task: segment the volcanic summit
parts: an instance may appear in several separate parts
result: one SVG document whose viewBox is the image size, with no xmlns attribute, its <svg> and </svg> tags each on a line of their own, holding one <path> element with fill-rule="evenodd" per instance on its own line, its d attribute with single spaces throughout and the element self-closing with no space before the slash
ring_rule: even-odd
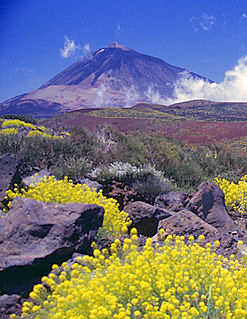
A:
<svg viewBox="0 0 247 319">
<path fill-rule="evenodd" d="M 0 114 L 14 113 L 17 114 L 28 114 L 36 116 L 51 116 L 68 111 L 84 108 L 107 107 L 127 107 L 139 102 L 158 102 L 159 99 L 164 99 L 171 98 L 173 94 L 174 85 L 181 75 L 185 70 L 181 68 L 171 65 L 161 59 L 140 53 L 124 46 L 116 42 L 112 42 L 109 46 L 90 53 L 48 81 L 38 89 L 27 94 L 15 97 L 0 104 Z M 196 74 L 187 72 L 195 78 L 204 78 Z"/>
</svg>

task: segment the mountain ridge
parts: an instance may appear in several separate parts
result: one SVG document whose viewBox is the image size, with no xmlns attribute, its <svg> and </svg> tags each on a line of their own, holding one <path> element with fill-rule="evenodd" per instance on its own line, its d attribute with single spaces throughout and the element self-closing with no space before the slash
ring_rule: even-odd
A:
<svg viewBox="0 0 247 319">
<path fill-rule="evenodd" d="M 187 72 L 194 78 L 206 78 L 176 66 L 174 66 L 161 59 L 144 54 L 128 48 L 116 42 L 112 42 L 109 46 L 90 53 L 50 79 L 39 88 L 23 96 L 8 100 L 0 104 L 0 114 L 5 113 L 10 109 L 14 111 L 16 106 L 17 112 L 28 112 L 31 116 L 30 105 L 31 101 L 40 101 L 32 104 L 42 109 L 42 100 L 46 105 L 45 110 L 42 110 L 42 116 L 50 116 L 48 110 L 48 106 L 51 106 L 52 115 L 74 110 L 82 108 L 103 107 L 129 107 L 140 102 L 148 102 L 159 103 L 160 100 L 165 100 L 173 97 L 174 85 L 181 76 L 181 73 Z M 34 110 L 35 115 L 39 110 Z"/>
</svg>

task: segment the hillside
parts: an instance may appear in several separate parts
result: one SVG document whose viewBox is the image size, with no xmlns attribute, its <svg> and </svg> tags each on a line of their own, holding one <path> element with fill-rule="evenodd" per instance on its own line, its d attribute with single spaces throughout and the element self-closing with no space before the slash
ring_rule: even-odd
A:
<svg viewBox="0 0 247 319">
<path fill-rule="evenodd" d="M 161 59 L 143 54 L 115 42 L 106 47 L 90 53 L 48 81 L 38 89 L 24 95 L 18 96 L 0 104 L 0 115 L 13 113 L 16 114 L 27 114 L 39 117 L 49 117 L 61 113 L 82 108 L 105 107 L 120 107 L 131 106 L 139 102 L 153 102 L 163 100 L 173 97 L 174 85 L 185 70 L 167 63 Z M 193 78 L 206 79 L 192 72 L 188 72 Z"/>
<path fill-rule="evenodd" d="M 192 144 L 196 144 L 224 142 L 235 144 L 236 148 L 239 143 L 239 150 L 244 150 L 247 140 L 247 103 L 220 103 L 202 100 L 197 101 L 189 101 L 168 106 L 156 104 L 140 103 L 130 108 L 116 108 L 84 109 L 62 114 L 52 118 L 43 120 L 44 124 L 56 129 L 60 127 L 69 128 L 73 126 L 77 127 L 82 126 L 91 130 L 95 130 L 98 127 L 109 124 L 123 132 L 134 131 L 155 131 L 171 137 L 177 140 Z"/>
</svg>

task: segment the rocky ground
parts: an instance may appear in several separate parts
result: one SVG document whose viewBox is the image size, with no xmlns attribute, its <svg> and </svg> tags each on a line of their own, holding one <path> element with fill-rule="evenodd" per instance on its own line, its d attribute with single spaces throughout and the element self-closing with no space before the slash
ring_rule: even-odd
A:
<svg viewBox="0 0 247 319">
<path fill-rule="evenodd" d="M 70 265 L 75 262 L 77 255 L 92 254 L 90 243 L 96 239 L 97 231 L 102 225 L 104 213 L 104 208 L 93 204 L 81 204 L 77 203 L 63 204 L 45 203 L 26 198 L 15 198 L 12 203 L 11 208 L 6 217 L 0 220 L 0 319 L 8 319 L 10 313 L 21 313 L 21 304 L 26 299 L 34 284 L 40 282 L 41 277 L 48 274 L 52 264 L 69 260 Z M 152 237 L 154 243 L 160 240 L 159 231 L 162 227 L 167 235 L 174 235 L 184 236 L 186 241 L 192 234 L 196 240 L 201 235 L 205 235 L 205 243 L 220 240 L 220 245 L 216 252 L 228 257 L 232 254 L 239 254 L 237 247 L 237 241 L 242 240 L 245 248 L 247 241 L 246 219 L 241 215 L 234 213 L 228 213 L 225 206 L 224 195 L 220 188 L 213 183 L 203 182 L 193 193 L 189 195 L 181 191 L 177 192 L 168 192 L 157 196 L 153 205 L 137 200 L 133 191 L 119 184 L 115 184 L 111 191 L 111 196 L 119 199 L 124 209 L 129 215 L 132 221 L 132 227 L 136 227 L 139 234 L 141 247 L 146 237 Z M 13 187 L 14 183 L 20 182 L 21 178 L 18 172 L 20 161 L 17 155 L 6 154 L 0 157 L 0 200 L 4 203 L 6 190 Z M 95 186 L 94 182 L 82 179 L 81 183 L 87 183 L 91 186 Z M 26 179 L 27 186 L 30 179 Z"/>
</svg>

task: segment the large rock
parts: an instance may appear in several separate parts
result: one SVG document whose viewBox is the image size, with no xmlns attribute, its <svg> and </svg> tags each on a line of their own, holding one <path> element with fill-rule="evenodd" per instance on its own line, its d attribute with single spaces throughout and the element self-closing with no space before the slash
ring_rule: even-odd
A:
<svg viewBox="0 0 247 319">
<path fill-rule="evenodd" d="M 130 203 L 124 207 L 124 211 L 128 213 L 131 220 L 132 220 L 132 224 L 131 227 L 133 227 L 137 228 L 139 234 L 150 237 L 154 236 L 156 234 L 159 220 L 170 217 L 171 213 L 167 211 L 153 206 L 144 202 L 138 201 Z"/>
<path fill-rule="evenodd" d="M 21 296 L 15 294 L 11 295 L 5 295 L 7 294 L 0 296 L 0 319 L 8 319 L 11 313 L 12 314 L 16 314 L 20 315 L 21 314 L 22 304 L 22 300 Z"/>
<path fill-rule="evenodd" d="M 203 220 L 190 211 L 184 210 L 174 214 L 174 215 L 166 219 L 159 221 L 158 232 L 162 227 L 165 231 L 166 235 L 174 235 L 183 236 L 187 239 L 192 234 L 196 240 L 200 235 L 204 235 L 208 240 L 213 239 L 217 237 L 218 239 L 218 231 L 212 226 L 203 221 Z M 158 238 L 159 240 L 159 235 Z"/>
<path fill-rule="evenodd" d="M 59 263 L 70 258 L 74 252 L 85 253 L 91 253 L 91 242 L 95 240 L 98 228 L 102 226 L 104 211 L 103 207 L 92 204 L 83 204 L 77 203 L 63 204 L 45 203 L 26 198 L 16 198 L 12 203 L 12 207 L 5 218 L 0 221 L 0 294 L 6 293 L 10 294 L 15 293 L 21 293 L 32 288 L 33 284 L 39 282 L 41 276 L 49 272 L 50 268 L 53 263 Z"/>
<path fill-rule="evenodd" d="M 6 191 L 9 189 L 13 189 L 15 183 L 17 183 L 18 184 L 21 180 L 19 172 L 19 168 L 20 166 L 21 160 L 19 156 L 15 154 L 10 154 L 8 153 L 1 156 L 0 157 L 0 201 L 3 201 L 6 195 Z"/>
<path fill-rule="evenodd" d="M 185 201 L 187 197 L 187 195 L 185 192 L 181 191 L 177 191 L 177 192 L 172 191 L 170 192 L 169 192 L 162 194 L 159 195 L 155 198 L 154 205 L 155 206 L 162 208 L 170 209 L 171 210 L 177 212 L 184 209 Z"/>
<path fill-rule="evenodd" d="M 227 233 L 236 232 L 238 229 L 236 225 L 230 217 L 227 212 L 225 205 L 224 195 L 222 190 L 218 186 L 213 183 L 203 182 L 199 186 L 193 195 L 186 208 L 197 215 L 206 222 L 221 231 Z"/>
</svg>

